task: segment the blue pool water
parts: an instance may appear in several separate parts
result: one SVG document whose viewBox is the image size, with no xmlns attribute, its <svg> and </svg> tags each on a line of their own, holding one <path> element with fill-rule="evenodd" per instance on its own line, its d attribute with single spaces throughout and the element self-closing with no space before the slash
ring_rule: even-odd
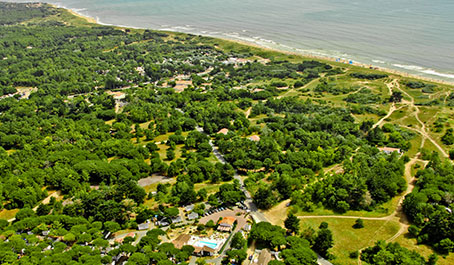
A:
<svg viewBox="0 0 454 265">
<path fill-rule="evenodd" d="M 217 248 L 217 244 L 212 242 L 202 241 L 198 241 L 198 245 L 202 246 L 200 247 L 204 246 L 211 247 L 209 248 L 215 249 Z"/>
</svg>

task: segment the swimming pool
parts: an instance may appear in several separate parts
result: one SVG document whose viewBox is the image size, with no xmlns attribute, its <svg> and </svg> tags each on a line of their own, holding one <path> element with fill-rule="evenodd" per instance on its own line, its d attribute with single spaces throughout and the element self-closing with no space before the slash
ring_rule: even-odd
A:
<svg viewBox="0 0 454 265">
<path fill-rule="evenodd" d="M 217 243 L 214 242 L 202 241 L 201 240 L 197 242 L 196 245 L 196 246 L 201 247 L 205 246 L 209 247 L 213 249 L 216 249 L 217 247 Z"/>
</svg>

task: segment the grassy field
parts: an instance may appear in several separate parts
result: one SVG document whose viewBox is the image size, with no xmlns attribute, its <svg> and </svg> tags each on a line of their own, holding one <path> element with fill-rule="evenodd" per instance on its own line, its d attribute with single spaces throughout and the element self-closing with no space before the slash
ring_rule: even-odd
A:
<svg viewBox="0 0 454 265">
<path fill-rule="evenodd" d="M 10 210 L 2 209 L 4 210 L 0 211 L 0 219 L 8 220 L 14 218 L 16 214 L 19 210 L 20 209 L 14 209 Z"/>
<path fill-rule="evenodd" d="M 433 253 L 434 253 L 434 250 L 430 247 L 429 246 L 420 244 L 418 245 L 415 238 L 411 238 L 408 233 L 407 233 L 400 236 L 393 241 L 398 243 L 402 246 L 415 251 L 427 258 L 427 257 Z M 438 253 L 439 257 L 437 264 L 440 265 L 449 265 L 454 264 L 454 257 L 453 253 L 448 256 L 440 256 Z"/>
<path fill-rule="evenodd" d="M 364 228 L 358 229 L 353 228 L 356 219 L 315 218 L 314 219 L 305 219 L 301 220 L 301 229 L 303 230 L 308 227 L 311 227 L 317 229 L 321 222 L 327 222 L 329 228 L 333 233 L 334 245 L 330 252 L 337 257 L 333 262 L 333 264 L 340 264 L 344 265 L 349 264 L 357 264 L 357 260 L 349 258 L 349 254 L 354 251 L 357 251 L 366 247 L 371 246 L 378 240 L 385 240 L 391 238 L 399 229 L 399 223 L 391 221 L 368 220 L 364 220 Z"/>
</svg>

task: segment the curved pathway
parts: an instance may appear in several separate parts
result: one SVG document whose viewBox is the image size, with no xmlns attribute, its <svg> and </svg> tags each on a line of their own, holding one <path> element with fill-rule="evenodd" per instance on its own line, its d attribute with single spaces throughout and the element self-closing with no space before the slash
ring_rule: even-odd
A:
<svg viewBox="0 0 454 265">
<path fill-rule="evenodd" d="M 417 162 L 423 163 L 425 168 L 429 162 L 418 158 L 420 154 L 419 151 L 405 166 L 405 177 L 408 185 L 406 191 L 402 193 L 401 197 L 395 210 L 390 215 L 382 217 L 373 217 L 351 216 L 338 215 L 326 216 L 299 216 L 300 219 L 319 218 L 357 219 L 372 220 L 379 220 L 388 222 L 393 220 L 399 223 L 400 227 L 396 234 L 385 241 L 390 242 L 396 239 L 407 231 L 410 224 L 407 217 L 403 211 L 403 203 L 405 196 L 412 192 L 416 178 L 411 173 L 412 166 Z M 442 154 L 443 156 L 448 157 L 448 155 L 444 149 L 432 138 L 426 130 L 426 126 L 419 116 L 420 110 L 418 106 L 414 104 L 414 98 L 406 92 L 400 88 L 400 86 L 397 80 L 394 80 L 387 84 L 390 94 L 392 94 L 392 87 L 396 88 L 411 100 L 402 100 L 403 104 L 408 106 L 410 110 L 415 109 L 413 114 L 420 125 L 420 128 L 414 128 L 403 126 L 404 127 L 415 131 L 421 135 L 421 143 L 420 148 L 423 148 L 425 141 L 428 140 L 432 142 Z M 374 128 L 382 124 L 385 119 L 391 116 L 394 111 L 403 107 L 396 108 L 394 102 L 387 115 L 378 121 L 373 127 Z M 362 264 L 360 258 L 358 258 L 358 264 Z M 377 229 L 377 233 L 381 229 Z"/>
</svg>

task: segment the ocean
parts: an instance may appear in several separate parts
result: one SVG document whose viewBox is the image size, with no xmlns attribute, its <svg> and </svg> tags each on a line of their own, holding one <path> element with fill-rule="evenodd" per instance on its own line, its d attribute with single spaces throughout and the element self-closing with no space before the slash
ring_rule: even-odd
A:
<svg viewBox="0 0 454 265">
<path fill-rule="evenodd" d="M 454 1 L 450 0 L 268 0 L 61 0 L 55 1 L 51 0 L 47 2 L 63 7 L 69 8 L 83 15 L 95 18 L 101 23 L 106 24 L 183 32 L 244 41 L 270 48 L 318 56 L 337 58 L 396 70 L 430 78 L 454 82 Z"/>
</svg>

